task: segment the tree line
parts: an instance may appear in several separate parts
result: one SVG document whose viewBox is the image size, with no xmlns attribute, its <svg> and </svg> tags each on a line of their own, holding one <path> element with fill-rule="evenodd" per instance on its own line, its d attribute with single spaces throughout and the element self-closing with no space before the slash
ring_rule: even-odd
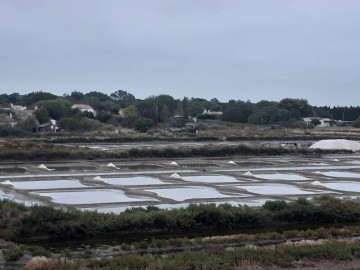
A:
<svg viewBox="0 0 360 270">
<path fill-rule="evenodd" d="M 58 120 L 61 127 L 69 131 L 92 131 L 100 128 L 111 129 L 118 126 L 133 128 L 141 132 L 145 132 L 150 128 L 157 125 L 164 126 L 181 127 L 192 118 L 207 120 L 217 119 L 230 122 L 259 125 L 280 124 L 289 127 L 305 127 L 301 119 L 305 117 L 318 117 L 346 121 L 356 121 L 360 125 L 360 106 L 343 107 L 339 106 L 334 107 L 326 106 L 319 107 L 310 105 L 306 99 L 284 98 L 278 102 L 265 100 L 255 103 L 249 101 L 233 100 L 222 102 L 215 98 L 208 100 L 201 98 L 188 98 L 178 99 L 166 94 L 139 99 L 124 90 L 119 90 L 109 95 L 96 91 L 85 93 L 77 91 L 62 96 L 58 96 L 48 92 L 39 91 L 21 95 L 17 93 L 0 95 L 0 106 L 3 108 L 12 104 L 25 106 L 30 109 L 35 109 L 33 116 L 24 119 L 16 115 L 20 129 L 31 131 L 37 125 L 49 122 L 50 119 Z M 74 103 L 88 104 L 96 111 L 95 115 L 88 112 L 83 112 L 71 108 Z M 10 112 L 0 109 L 0 122 L 4 122 Z"/>
<path fill-rule="evenodd" d="M 0 237 L 7 239 L 19 240 L 54 239 L 68 239 L 101 236 L 106 235 L 110 236 L 132 234 L 141 235 L 177 233 L 186 235 L 198 232 L 217 232 L 229 230 L 243 230 L 247 228 L 259 228 L 269 226 L 282 226 L 286 224 L 296 226 L 317 224 L 323 226 L 327 224 L 356 223 L 360 222 L 360 203 L 355 200 L 350 201 L 337 199 L 327 196 L 315 198 L 311 201 L 301 198 L 293 202 L 277 201 L 268 201 L 261 207 L 235 206 L 224 204 L 217 206 L 213 204 L 191 205 L 185 208 L 166 210 L 159 209 L 155 206 L 149 206 L 145 209 L 141 208 L 131 208 L 120 214 L 102 214 L 94 212 L 83 212 L 74 209 L 60 210 L 45 206 L 36 206 L 28 207 L 6 200 L 0 201 Z"/>
</svg>

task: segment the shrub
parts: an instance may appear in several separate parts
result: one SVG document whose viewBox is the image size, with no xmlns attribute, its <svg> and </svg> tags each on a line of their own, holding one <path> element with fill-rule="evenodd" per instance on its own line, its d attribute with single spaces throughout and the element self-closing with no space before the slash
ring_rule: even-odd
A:
<svg viewBox="0 0 360 270">
<path fill-rule="evenodd" d="M 135 130 L 139 132 L 145 133 L 146 132 L 154 126 L 154 123 L 152 119 L 146 118 L 140 118 L 136 120 L 135 125 Z"/>
<path fill-rule="evenodd" d="M 14 245 L 5 250 L 3 250 L 3 254 L 6 261 L 16 261 L 21 258 L 24 254 L 23 249 L 16 245 Z"/>
</svg>

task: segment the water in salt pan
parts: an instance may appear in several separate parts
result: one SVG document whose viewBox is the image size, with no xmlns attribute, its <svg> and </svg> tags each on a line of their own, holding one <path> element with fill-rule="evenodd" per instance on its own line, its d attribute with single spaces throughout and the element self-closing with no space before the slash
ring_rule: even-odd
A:
<svg viewBox="0 0 360 270">
<path fill-rule="evenodd" d="M 148 197 L 128 197 L 124 191 L 118 190 L 103 189 L 101 190 L 73 191 L 71 192 L 58 192 L 40 193 L 37 194 L 41 195 L 50 196 L 54 202 L 62 204 L 75 204 L 73 205 L 82 204 L 88 204 L 111 203 L 122 203 L 126 202 L 149 201 L 156 201 L 158 200 Z"/>
<path fill-rule="evenodd" d="M 161 197 L 172 199 L 176 201 L 182 201 L 190 199 L 196 199 L 217 198 L 221 198 L 234 197 L 235 195 L 232 196 L 223 194 L 212 188 L 204 187 L 189 186 L 189 187 L 170 188 L 166 189 L 149 189 L 145 191 L 148 191 L 153 192 L 157 194 Z"/>
<path fill-rule="evenodd" d="M 322 185 L 326 187 L 326 188 L 343 191 L 352 192 L 360 192 L 360 182 L 336 182 L 324 183 L 323 181 Z"/>
<path fill-rule="evenodd" d="M 347 172 L 334 171 L 330 171 L 328 172 L 322 172 L 323 175 L 331 177 L 335 177 L 342 178 L 340 177 L 347 178 L 360 178 L 360 174 L 359 173 Z"/>
<path fill-rule="evenodd" d="M 299 175 L 293 174 L 283 174 L 277 173 L 275 174 L 259 174 L 253 175 L 257 178 L 265 179 L 270 180 L 292 180 L 296 181 L 307 180 L 311 180 L 307 178 Z"/>
<path fill-rule="evenodd" d="M 35 190 L 44 189 L 68 188 L 84 188 L 88 186 L 83 185 L 77 180 L 52 180 L 50 181 L 16 181 L 12 182 L 14 188 L 19 189 Z"/>
<path fill-rule="evenodd" d="M 113 185 L 126 185 L 130 186 L 143 185 L 157 185 L 166 184 L 166 183 L 161 181 L 158 179 L 150 177 L 146 177 L 138 176 L 139 177 L 121 178 L 102 178 L 103 182 Z"/>
<path fill-rule="evenodd" d="M 311 192 L 302 190 L 294 186 L 289 185 L 271 184 L 267 184 L 266 185 L 262 185 L 242 186 L 238 187 L 241 188 L 245 189 L 250 192 L 258 194 L 267 195 L 294 195 L 313 194 L 317 192 Z"/>
<path fill-rule="evenodd" d="M 207 176 L 183 176 L 182 179 L 186 181 L 194 182 L 213 183 L 235 182 L 239 182 L 234 178 L 229 176 L 219 175 L 209 175 Z"/>
</svg>

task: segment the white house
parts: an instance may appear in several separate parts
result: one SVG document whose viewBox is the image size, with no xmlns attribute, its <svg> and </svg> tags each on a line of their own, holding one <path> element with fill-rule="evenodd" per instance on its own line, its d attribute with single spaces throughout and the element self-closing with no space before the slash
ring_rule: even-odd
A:
<svg viewBox="0 0 360 270">
<path fill-rule="evenodd" d="M 318 121 L 319 123 L 319 124 L 315 126 L 322 127 L 330 127 L 333 120 L 328 118 L 312 117 L 305 117 L 307 118 L 303 118 L 303 121 L 307 124 L 305 125 L 309 125 L 313 123 L 313 121 Z"/>
<path fill-rule="evenodd" d="M 86 104 L 75 104 L 70 108 L 75 109 L 77 109 L 81 111 L 82 112 L 87 112 L 92 113 L 95 117 L 96 115 L 96 111 L 90 106 Z"/>
<path fill-rule="evenodd" d="M 25 106 L 19 105 L 15 105 L 12 103 L 11 102 L 10 106 L 13 110 L 18 111 L 28 110 L 27 109 L 27 107 Z"/>
</svg>

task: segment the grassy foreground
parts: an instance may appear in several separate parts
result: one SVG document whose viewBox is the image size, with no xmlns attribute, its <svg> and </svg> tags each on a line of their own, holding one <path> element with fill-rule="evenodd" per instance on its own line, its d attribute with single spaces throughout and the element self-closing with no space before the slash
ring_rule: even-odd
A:
<svg viewBox="0 0 360 270">
<path fill-rule="evenodd" d="M 329 260 L 335 262 L 348 261 L 360 259 L 360 243 L 353 241 L 326 241 L 322 243 L 293 245 L 284 245 L 273 247 L 260 247 L 254 248 L 250 247 L 226 249 L 211 249 L 199 251 L 189 251 L 164 255 L 126 255 L 98 261 L 94 260 L 67 260 L 69 261 L 40 258 L 35 258 L 23 269 L 30 270 L 36 269 L 75 270 L 102 269 L 104 270 L 133 269 L 167 269 L 171 270 L 194 269 L 264 269 L 260 267 L 289 268 L 293 268 L 303 261 L 312 261 L 319 262 Z"/>
</svg>

